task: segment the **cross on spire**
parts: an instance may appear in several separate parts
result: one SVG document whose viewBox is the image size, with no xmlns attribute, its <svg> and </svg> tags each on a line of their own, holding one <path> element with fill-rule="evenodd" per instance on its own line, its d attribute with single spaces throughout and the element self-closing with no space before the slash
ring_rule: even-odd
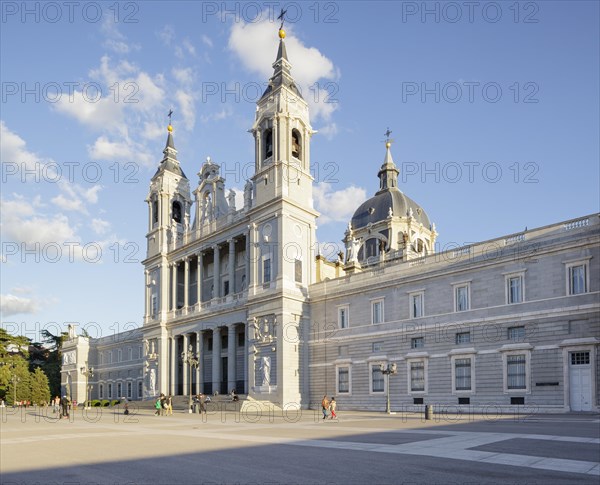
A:
<svg viewBox="0 0 600 485">
<path fill-rule="evenodd" d="M 174 110 L 170 109 L 168 115 L 167 115 L 169 119 L 169 124 L 171 124 L 173 111 Z"/>
<path fill-rule="evenodd" d="M 277 18 L 277 20 L 281 20 L 281 23 L 280 30 L 283 29 L 284 21 L 285 21 L 285 17 L 284 17 L 287 11 L 287 9 L 284 10 L 282 7 L 280 15 Z"/>
</svg>

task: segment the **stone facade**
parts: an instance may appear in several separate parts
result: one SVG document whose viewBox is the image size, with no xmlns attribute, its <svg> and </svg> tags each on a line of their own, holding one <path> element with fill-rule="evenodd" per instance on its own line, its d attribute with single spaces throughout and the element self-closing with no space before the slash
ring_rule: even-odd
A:
<svg viewBox="0 0 600 485">
<path fill-rule="evenodd" d="M 296 88 L 282 37 L 269 86 L 257 104 L 256 118 L 250 130 L 255 140 L 255 173 L 244 187 L 243 207 L 235 207 L 235 194 L 227 192 L 219 165 L 208 158 L 200 169 L 194 191 L 178 159 L 171 126 L 158 170 L 151 180 L 148 195 L 148 220 L 143 327 L 96 340 L 74 335 L 73 329 L 64 347 L 62 376 L 64 391 L 80 402 L 86 399 L 86 388 L 93 399 L 152 399 L 159 394 L 226 393 L 235 388 L 238 393 L 288 409 L 318 407 L 323 394 L 335 395 L 341 409 L 385 410 L 414 410 L 425 404 L 474 409 L 598 410 L 600 365 L 599 340 L 600 219 L 598 214 L 435 254 L 436 229 L 423 209 L 399 190 L 389 142 L 379 174 L 381 190 L 357 208 L 345 234 L 346 252 L 333 262 L 317 254 L 316 223 L 318 215 L 312 205 L 312 178 L 310 174 L 310 140 L 313 134 L 307 105 Z M 198 366 L 186 364 L 189 355 L 197 359 Z"/>
</svg>

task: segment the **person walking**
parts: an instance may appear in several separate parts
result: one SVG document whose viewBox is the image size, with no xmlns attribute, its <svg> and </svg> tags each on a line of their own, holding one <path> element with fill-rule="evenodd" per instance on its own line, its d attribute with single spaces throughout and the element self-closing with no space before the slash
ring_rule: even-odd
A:
<svg viewBox="0 0 600 485">
<path fill-rule="evenodd" d="M 161 415 L 162 403 L 161 399 L 162 395 L 158 398 L 157 399 L 155 403 L 155 411 L 154 415 L 159 416 Z"/>
<path fill-rule="evenodd" d="M 66 395 L 63 395 L 62 399 L 61 400 L 61 404 L 62 410 L 60 418 L 61 419 L 64 417 L 69 418 L 69 400 Z"/>
<path fill-rule="evenodd" d="M 329 406 L 330 404 L 329 400 L 327 399 L 327 395 L 324 395 L 321 403 L 322 407 L 323 417 L 322 419 L 324 420 L 327 418 Z"/>
<path fill-rule="evenodd" d="M 166 415 L 173 415 L 173 410 L 172 395 L 168 394 L 170 395 L 166 398 Z"/>
<path fill-rule="evenodd" d="M 337 403 L 334 396 L 333 398 L 332 396 L 331 401 L 329 407 L 331 414 L 330 420 L 331 419 L 337 419 L 336 411 L 337 405 Z"/>
</svg>

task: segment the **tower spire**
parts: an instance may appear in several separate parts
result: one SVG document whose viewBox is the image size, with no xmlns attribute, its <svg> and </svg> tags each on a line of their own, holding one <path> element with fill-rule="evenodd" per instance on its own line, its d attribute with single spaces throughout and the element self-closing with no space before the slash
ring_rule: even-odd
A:
<svg viewBox="0 0 600 485">
<path fill-rule="evenodd" d="M 380 177 L 380 189 L 378 193 L 397 187 L 397 180 L 399 172 L 393 160 L 391 153 L 391 146 L 394 140 L 390 138 L 392 131 L 388 128 L 384 134 L 386 137 L 385 141 L 386 151 L 385 158 L 378 174 L 379 179 Z"/>
</svg>

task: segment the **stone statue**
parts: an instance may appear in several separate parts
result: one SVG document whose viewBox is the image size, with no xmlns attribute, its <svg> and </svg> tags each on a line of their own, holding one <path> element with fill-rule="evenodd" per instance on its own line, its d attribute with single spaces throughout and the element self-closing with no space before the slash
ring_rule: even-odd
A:
<svg viewBox="0 0 600 485">
<path fill-rule="evenodd" d="M 251 182 L 252 181 L 248 180 L 247 181 L 244 188 L 244 209 L 248 209 L 251 208 L 252 192 L 253 187 Z"/>
<path fill-rule="evenodd" d="M 236 209 L 235 204 L 235 192 L 232 188 L 229 192 L 228 197 L 229 212 L 235 212 Z"/>
<path fill-rule="evenodd" d="M 154 368 L 153 367 L 150 371 L 149 376 L 149 391 L 151 396 L 157 395 L 156 394 L 156 372 Z"/>
<path fill-rule="evenodd" d="M 270 376 L 271 360 L 269 356 L 264 356 L 266 357 L 262 357 L 262 372 L 263 378 L 262 385 L 265 386 L 269 386 L 270 384 Z"/>
<path fill-rule="evenodd" d="M 347 241 L 347 263 L 358 263 L 358 254 L 360 247 L 360 240 L 353 238 L 349 238 Z"/>
</svg>

